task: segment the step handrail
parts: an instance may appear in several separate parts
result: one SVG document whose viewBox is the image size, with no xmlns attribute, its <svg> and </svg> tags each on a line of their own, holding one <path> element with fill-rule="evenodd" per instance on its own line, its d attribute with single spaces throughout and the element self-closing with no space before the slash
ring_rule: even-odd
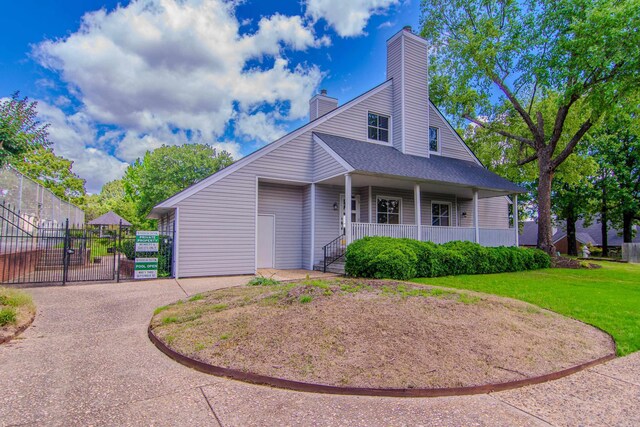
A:
<svg viewBox="0 0 640 427">
<path fill-rule="evenodd" d="M 324 257 L 323 262 L 323 272 L 326 273 L 327 267 L 336 261 L 344 256 L 346 249 L 346 245 L 341 244 L 345 237 L 345 233 L 343 233 L 334 239 L 323 247 L 323 253 Z"/>
</svg>

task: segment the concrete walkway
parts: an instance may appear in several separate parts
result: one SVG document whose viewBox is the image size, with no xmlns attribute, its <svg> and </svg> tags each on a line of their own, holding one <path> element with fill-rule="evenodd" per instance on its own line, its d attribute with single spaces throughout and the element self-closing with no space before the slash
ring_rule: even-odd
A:
<svg viewBox="0 0 640 427">
<path fill-rule="evenodd" d="M 202 374 L 175 363 L 157 350 L 146 337 L 146 329 L 154 308 L 202 291 L 247 282 L 249 276 L 219 279 L 163 280 L 155 282 L 89 285 L 29 289 L 39 307 L 36 322 L 18 339 L 0 347 L 0 425 L 35 425 L 58 426 L 90 425 L 219 426 L 326 426 L 537 425 L 640 425 L 640 352 L 557 381 L 507 392 L 463 397 L 407 399 L 321 395 L 287 391 L 252 385 Z"/>
</svg>

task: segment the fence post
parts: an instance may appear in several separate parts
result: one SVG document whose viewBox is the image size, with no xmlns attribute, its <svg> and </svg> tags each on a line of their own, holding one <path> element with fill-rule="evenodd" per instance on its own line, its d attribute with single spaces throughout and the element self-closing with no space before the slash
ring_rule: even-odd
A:
<svg viewBox="0 0 640 427">
<path fill-rule="evenodd" d="M 65 222 L 64 244 L 63 245 L 63 279 L 62 286 L 66 285 L 68 270 L 69 253 L 68 255 L 69 248 L 69 223 L 68 218 Z"/>
<path fill-rule="evenodd" d="M 118 263 L 117 264 L 116 271 L 117 283 L 121 282 L 120 281 L 120 253 L 122 233 L 122 220 L 120 220 L 119 225 L 118 237 L 117 239 L 116 252 L 117 262 L 114 257 L 114 262 Z"/>
</svg>

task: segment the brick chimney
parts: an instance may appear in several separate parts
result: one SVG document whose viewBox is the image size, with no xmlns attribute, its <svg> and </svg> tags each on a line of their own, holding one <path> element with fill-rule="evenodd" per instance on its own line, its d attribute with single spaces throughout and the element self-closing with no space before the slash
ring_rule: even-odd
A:
<svg viewBox="0 0 640 427">
<path fill-rule="evenodd" d="M 321 89 L 320 93 L 315 95 L 310 99 L 309 104 L 309 117 L 310 121 L 312 121 L 319 117 L 333 110 L 338 107 L 338 99 L 327 96 L 327 89 Z"/>
</svg>

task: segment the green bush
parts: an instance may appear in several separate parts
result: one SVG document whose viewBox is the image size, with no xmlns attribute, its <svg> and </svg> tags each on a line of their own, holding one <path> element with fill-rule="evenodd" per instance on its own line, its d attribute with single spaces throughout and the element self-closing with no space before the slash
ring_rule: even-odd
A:
<svg viewBox="0 0 640 427">
<path fill-rule="evenodd" d="M 120 250 L 128 259 L 133 260 L 135 257 L 135 240 L 133 239 L 126 239 L 121 242 L 120 246 Z"/>
<path fill-rule="evenodd" d="M 0 309 L 0 326 L 4 326 L 11 323 L 15 323 L 17 318 L 17 314 L 15 309 L 12 307 L 7 307 Z"/>
<path fill-rule="evenodd" d="M 348 246 L 345 257 L 345 270 L 348 275 L 358 277 L 385 278 L 404 280 L 415 277 L 434 277 L 467 274 L 485 274 L 547 268 L 551 265 L 550 257 L 542 251 L 535 249 L 527 249 L 515 247 L 484 247 L 476 243 L 457 241 L 439 245 L 429 242 L 422 242 L 410 239 L 398 239 L 386 237 L 365 237 Z"/>
<path fill-rule="evenodd" d="M 276 279 L 264 277 L 265 276 L 256 276 L 248 282 L 249 287 L 250 286 L 274 286 L 279 284 L 280 283 Z"/>
</svg>

